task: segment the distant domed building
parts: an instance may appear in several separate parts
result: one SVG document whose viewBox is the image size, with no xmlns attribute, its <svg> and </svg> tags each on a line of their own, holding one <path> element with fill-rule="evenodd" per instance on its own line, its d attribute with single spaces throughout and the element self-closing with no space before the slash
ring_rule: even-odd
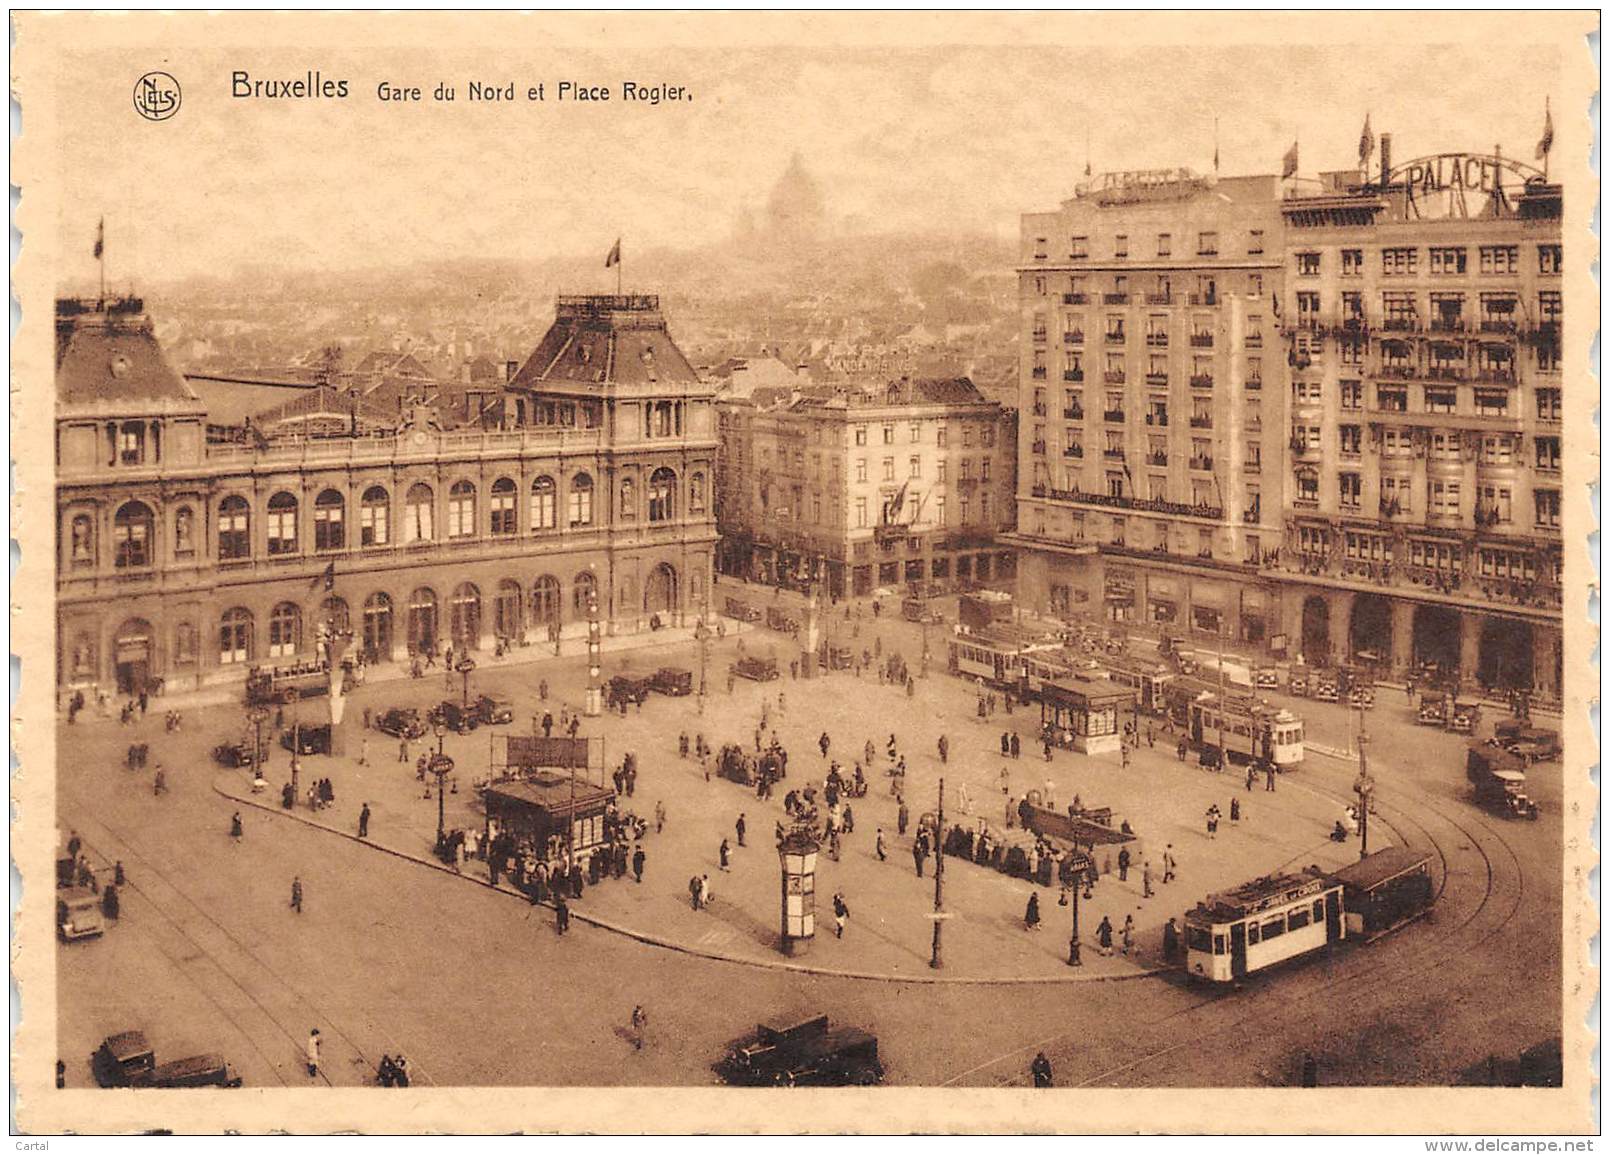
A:
<svg viewBox="0 0 1610 1155">
<path fill-rule="evenodd" d="M 826 221 L 825 199 L 816 180 L 807 170 L 799 153 L 795 151 L 787 169 L 773 188 L 767 204 L 767 223 L 773 233 L 794 236 L 809 236 L 820 232 Z"/>
</svg>

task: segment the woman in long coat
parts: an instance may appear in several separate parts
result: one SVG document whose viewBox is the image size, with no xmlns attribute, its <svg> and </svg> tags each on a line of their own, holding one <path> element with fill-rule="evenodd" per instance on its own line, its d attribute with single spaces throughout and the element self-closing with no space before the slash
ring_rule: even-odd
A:
<svg viewBox="0 0 1610 1155">
<path fill-rule="evenodd" d="M 1024 919 L 1026 930 L 1038 930 L 1041 919 L 1038 896 L 1038 892 L 1031 892 L 1028 899 Z"/>
</svg>

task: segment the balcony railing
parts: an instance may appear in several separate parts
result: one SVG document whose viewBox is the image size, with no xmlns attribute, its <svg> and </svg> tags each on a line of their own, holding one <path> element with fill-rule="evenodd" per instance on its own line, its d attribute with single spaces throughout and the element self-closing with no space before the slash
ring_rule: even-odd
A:
<svg viewBox="0 0 1610 1155">
<path fill-rule="evenodd" d="M 1190 427 L 1196 429 L 1211 429 L 1213 426 L 1213 419 L 1211 415 L 1207 414 L 1198 414 L 1190 416 L 1189 423 Z"/>
<path fill-rule="evenodd" d="M 1466 331 L 1467 325 L 1463 318 L 1458 316 L 1450 317 L 1434 317 L 1429 324 L 1429 330 L 1434 333 L 1462 333 Z"/>
<path fill-rule="evenodd" d="M 1042 440 L 1032 442 L 1031 448 L 1033 453 L 1037 455 L 1044 455 L 1046 452 L 1046 442 Z"/>
<path fill-rule="evenodd" d="M 1103 294 L 1103 303 L 1107 305 L 1124 305 L 1129 304 L 1130 294 L 1126 292 L 1111 292 Z"/>
<path fill-rule="evenodd" d="M 1457 382 L 1465 380 L 1465 367 L 1449 364 L 1432 364 L 1427 366 L 1425 374 L 1426 379 Z"/>
<path fill-rule="evenodd" d="M 1064 371 L 1063 376 L 1063 380 L 1067 382 L 1083 382 L 1085 378 L 1084 372 L 1079 369 L 1069 369 Z"/>
<path fill-rule="evenodd" d="M 1088 303 L 1088 294 L 1081 292 L 1069 292 L 1063 294 L 1062 299 L 1064 305 L 1084 305 Z"/>
<path fill-rule="evenodd" d="M 1479 322 L 1479 329 L 1482 333 L 1497 334 L 1513 334 L 1517 332 L 1517 323 L 1512 320 L 1492 318 L 1485 318 Z"/>
<path fill-rule="evenodd" d="M 1218 520 L 1222 520 L 1224 512 L 1222 506 L 1217 506 L 1098 493 L 1086 493 L 1079 489 L 1059 490 L 1036 485 L 1031 491 L 1035 496 L 1114 508 Z"/>
<path fill-rule="evenodd" d="M 1382 378 L 1404 380 L 1414 379 L 1417 375 L 1417 369 L 1414 365 L 1384 364 L 1378 367 L 1375 375 Z"/>
<path fill-rule="evenodd" d="M 1146 461 L 1148 465 L 1163 467 L 1168 465 L 1169 461 L 1169 456 L 1167 452 L 1154 450 L 1148 453 Z"/>
<path fill-rule="evenodd" d="M 1032 407 L 1032 412 L 1035 417 L 1046 417 L 1048 414 L 1048 406 L 1043 402 L 1035 402 Z"/>
<path fill-rule="evenodd" d="M 1194 333 L 1190 335 L 1190 345 L 1194 348 L 1212 348 L 1214 344 L 1214 335 L 1210 333 Z"/>
<path fill-rule="evenodd" d="M 1418 317 L 1393 316 L 1383 319 L 1381 326 L 1383 330 L 1390 332 L 1413 332 L 1419 330 L 1421 323 Z"/>
<path fill-rule="evenodd" d="M 1249 349 L 1261 349 L 1263 346 L 1263 339 L 1261 334 L 1247 334 L 1243 339 L 1244 346 Z"/>
<path fill-rule="evenodd" d="M 1080 407 L 1067 407 L 1062 411 L 1062 415 L 1065 420 L 1082 420 L 1085 415 L 1085 411 Z"/>
<path fill-rule="evenodd" d="M 1117 371 L 1109 370 L 1104 372 L 1104 379 L 1107 384 L 1119 385 L 1124 384 L 1126 380 L 1126 374 L 1122 371 Z"/>
<path fill-rule="evenodd" d="M 1125 451 L 1120 448 L 1107 448 L 1103 450 L 1103 459 L 1121 461 L 1125 459 Z"/>
<path fill-rule="evenodd" d="M 1082 446 L 1078 445 L 1065 446 L 1061 454 L 1066 458 L 1082 459 L 1084 455 Z"/>
<path fill-rule="evenodd" d="M 1516 383 L 1516 372 L 1512 369 L 1502 369 L 1494 367 L 1484 367 L 1476 369 L 1469 378 L 1474 382 L 1480 383 L 1509 385 Z"/>
<path fill-rule="evenodd" d="M 1149 305 L 1169 305 L 1172 301 L 1172 297 L 1170 293 L 1162 293 L 1148 292 L 1145 296 L 1145 302 Z"/>
<path fill-rule="evenodd" d="M 1166 373 L 1152 373 L 1150 372 L 1146 374 L 1146 382 L 1148 386 L 1155 387 L 1166 387 L 1169 382 L 1169 375 Z"/>
<path fill-rule="evenodd" d="M 1047 339 L 1047 330 L 1042 328 L 1033 330 L 1031 335 L 1034 343 L 1045 343 Z"/>
<path fill-rule="evenodd" d="M 1145 419 L 1146 424 L 1161 427 L 1167 427 L 1169 423 L 1169 418 L 1166 412 L 1161 413 L 1147 412 Z"/>
<path fill-rule="evenodd" d="M 1216 293 L 1191 293 L 1188 298 L 1190 306 L 1209 307 L 1218 305 L 1218 299 Z"/>
<path fill-rule="evenodd" d="M 1110 409 L 1103 411 L 1103 420 L 1109 423 L 1123 423 L 1125 420 L 1125 411 L 1121 409 Z"/>
<path fill-rule="evenodd" d="M 1169 346 L 1169 335 L 1165 332 L 1148 332 L 1146 335 L 1146 346 L 1160 348 Z"/>
<path fill-rule="evenodd" d="M 1122 331 L 1109 331 L 1105 333 L 1105 342 L 1110 345 L 1122 345 L 1126 343 L 1126 334 Z"/>
<path fill-rule="evenodd" d="M 1068 330 L 1063 333 L 1064 343 L 1070 345 L 1081 345 L 1084 341 L 1084 334 L 1082 330 Z"/>
<path fill-rule="evenodd" d="M 1032 378 L 1038 380 L 1044 380 L 1047 375 L 1047 369 L 1043 366 L 1037 366 L 1032 369 L 1031 374 Z"/>
<path fill-rule="evenodd" d="M 1207 389 L 1213 388 L 1214 382 L 1214 377 L 1210 374 L 1193 374 L 1190 378 L 1189 383 L 1192 388 Z"/>
<path fill-rule="evenodd" d="M 1258 391 L 1262 389 L 1262 381 L 1261 377 L 1248 377 L 1244 383 L 1244 387 L 1248 390 Z"/>
<path fill-rule="evenodd" d="M 1213 459 L 1211 456 L 1199 455 L 1193 455 L 1189 460 L 1188 464 L 1190 469 L 1200 471 L 1211 471 L 1213 467 Z"/>
</svg>

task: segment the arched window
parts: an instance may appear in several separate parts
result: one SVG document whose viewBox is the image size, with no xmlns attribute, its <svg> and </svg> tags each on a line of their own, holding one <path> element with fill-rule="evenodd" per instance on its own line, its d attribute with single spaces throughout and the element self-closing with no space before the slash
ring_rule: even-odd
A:
<svg viewBox="0 0 1610 1155">
<path fill-rule="evenodd" d="M 569 524 L 573 527 L 591 525 L 593 521 L 593 481 L 587 473 L 578 473 L 571 481 L 569 488 Z"/>
<path fill-rule="evenodd" d="M 433 591 L 427 588 L 418 588 L 410 595 L 408 611 L 408 652 L 415 654 L 436 652 L 438 643 L 437 620 L 437 598 Z"/>
<path fill-rule="evenodd" d="M 297 526 L 298 502 L 295 496 L 287 492 L 280 492 L 271 497 L 267 506 L 267 551 L 270 556 L 288 555 L 298 551 Z"/>
<path fill-rule="evenodd" d="M 114 517 L 114 562 L 116 569 L 147 568 L 152 562 L 151 538 L 153 523 L 153 516 L 149 507 L 142 502 L 130 501 L 120 507 Z"/>
<path fill-rule="evenodd" d="M 690 475 L 688 488 L 689 512 L 696 515 L 706 513 L 705 474 L 697 471 Z"/>
<path fill-rule="evenodd" d="M 333 634 L 345 634 L 350 632 L 350 612 L 347 604 L 342 598 L 333 596 L 325 599 L 321 604 L 319 612 L 319 622 Z"/>
<path fill-rule="evenodd" d="M 531 615 L 533 626 L 545 632 L 550 641 L 557 635 L 561 616 L 561 586 L 557 578 L 551 575 L 543 575 L 536 580 L 531 590 Z"/>
<path fill-rule="evenodd" d="M 557 489 L 553 477 L 541 476 L 533 481 L 531 502 L 530 527 L 533 532 L 554 529 L 557 525 L 557 514 L 556 505 Z"/>
<path fill-rule="evenodd" d="M 367 662 L 389 661 L 391 657 L 393 626 L 393 605 L 389 595 L 383 592 L 375 592 L 366 599 L 363 609 L 363 653 Z"/>
<path fill-rule="evenodd" d="M 636 517 L 636 501 L 635 484 L 631 478 L 626 478 L 621 481 L 620 488 L 620 501 L 619 516 L 624 519 L 631 519 Z"/>
<path fill-rule="evenodd" d="M 236 664 L 252 661 L 254 654 L 254 633 L 252 616 L 246 608 L 236 607 L 224 612 L 220 621 L 219 664 Z"/>
<path fill-rule="evenodd" d="M 91 517 L 84 514 L 73 516 L 70 526 L 70 543 L 69 562 L 72 567 L 92 567 L 95 563 L 94 522 Z"/>
<path fill-rule="evenodd" d="M 675 519 L 675 496 L 677 480 L 675 473 L 669 467 L 660 467 L 651 475 L 649 487 L 648 514 L 650 522 L 660 522 Z"/>
<path fill-rule="evenodd" d="M 294 603 L 282 602 L 273 608 L 269 622 L 269 639 L 268 654 L 270 658 L 294 656 L 300 649 L 301 637 L 301 610 Z"/>
<path fill-rule="evenodd" d="M 434 540 L 434 494 L 430 486 L 423 483 L 415 483 L 407 492 L 405 510 L 404 543 L 425 542 Z"/>
<path fill-rule="evenodd" d="M 513 536 L 517 531 L 517 508 L 516 487 L 513 480 L 506 478 L 500 478 L 491 486 L 490 509 L 490 533 L 495 536 Z"/>
<path fill-rule="evenodd" d="M 465 479 L 453 484 L 450 490 L 448 516 L 448 537 L 453 538 L 473 537 L 476 532 L 476 487 Z"/>
<path fill-rule="evenodd" d="M 344 496 L 338 490 L 328 489 L 319 494 L 315 501 L 314 519 L 315 523 L 315 549 L 322 552 L 345 549 L 345 528 L 344 524 L 345 502 Z"/>
<path fill-rule="evenodd" d="M 503 579 L 499 583 L 496 594 L 494 624 L 496 638 L 505 641 L 519 640 L 523 632 L 522 611 L 522 593 L 519 583 L 511 579 Z"/>
<path fill-rule="evenodd" d="M 450 603 L 450 618 L 452 642 L 456 650 L 470 650 L 479 648 L 481 608 L 479 589 L 472 583 L 463 583 L 454 590 Z"/>
<path fill-rule="evenodd" d="M 362 547 L 383 546 L 389 543 L 389 493 L 384 487 L 374 486 L 365 490 L 361 499 L 360 524 L 360 543 Z"/>
<path fill-rule="evenodd" d="M 573 581 L 573 615 L 580 620 L 587 620 L 589 600 L 596 594 L 597 582 L 595 577 L 589 570 L 577 573 Z"/>
<path fill-rule="evenodd" d="M 188 506 L 181 506 L 174 511 L 174 554 L 179 557 L 190 557 L 194 555 L 196 547 L 194 510 Z"/>
</svg>

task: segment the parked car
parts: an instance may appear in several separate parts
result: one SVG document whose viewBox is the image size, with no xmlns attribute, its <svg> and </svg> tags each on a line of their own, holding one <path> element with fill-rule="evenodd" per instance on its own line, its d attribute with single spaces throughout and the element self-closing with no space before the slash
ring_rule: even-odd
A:
<svg viewBox="0 0 1610 1155">
<path fill-rule="evenodd" d="M 1257 668 L 1253 673 L 1253 683 L 1255 688 L 1274 690 L 1279 688 L 1279 676 L 1276 667 L 1266 666 Z"/>
<path fill-rule="evenodd" d="M 57 918 L 58 936 L 64 943 L 100 936 L 104 931 L 100 895 L 89 889 L 73 886 L 58 891 L 57 906 Z"/>
<path fill-rule="evenodd" d="M 464 734 L 474 730 L 480 723 L 479 702 L 473 704 L 467 710 L 458 701 L 444 700 L 431 710 L 428 716 L 428 721 L 432 727 L 439 725 L 458 733 Z"/>
<path fill-rule="evenodd" d="M 414 739 L 422 737 L 427 732 L 427 727 L 416 708 L 390 708 L 382 713 L 375 723 L 375 728 L 381 732 L 394 737 Z"/>
<path fill-rule="evenodd" d="M 687 696 L 693 692 L 693 676 L 690 670 L 672 667 L 662 667 L 653 674 L 649 680 L 654 691 L 667 696 Z"/>
<path fill-rule="evenodd" d="M 234 768 L 250 768 L 256 763 L 252 742 L 233 742 L 221 744 L 213 748 L 213 756 L 216 762 L 224 766 Z"/>
<path fill-rule="evenodd" d="M 235 1088 L 243 1084 L 232 1065 L 217 1054 L 201 1054 L 157 1065 L 153 1049 L 141 1031 L 127 1031 L 107 1037 L 91 1058 L 92 1070 L 98 1084 L 103 1087 L 169 1088 L 211 1086 Z"/>
<path fill-rule="evenodd" d="M 652 690 L 652 679 L 645 677 L 637 677 L 626 675 L 618 675 L 611 678 L 607 686 L 607 697 L 609 706 L 614 707 L 618 706 L 623 702 L 630 704 L 638 704 L 646 701 Z"/>
<path fill-rule="evenodd" d="M 491 725 L 512 723 L 515 717 L 513 704 L 508 698 L 482 694 L 472 706 L 477 712 L 481 724 Z"/>
<path fill-rule="evenodd" d="M 779 677 L 776 659 L 747 656 L 738 660 L 732 668 L 732 672 L 738 676 L 759 682 L 775 680 Z"/>
<path fill-rule="evenodd" d="M 830 1029 L 826 1014 L 793 1025 L 777 1027 L 761 1024 L 754 1035 L 735 1045 L 717 1066 L 717 1072 L 725 1083 L 746 1086 L 825 1086 L 874 1085 L 881 1081 L 885 1072 L 879 1059 L 876 1036 L 853 1026 Z"/>
<path fill-rule="evenodd" d="M 1494 737 L 1496 743 L 1527 762 L 1550 761 L 1558 759 L 1563 751 L 1558 733 L 1552 730 L 1532 727 L 1529 723 L 1514 719 L 1507 719 L 1496 722 Z"/>
<path fill-rule="evenodd" d="M 300 742 L 300 755 L 327 754 L 331 752 L 332 737 L 330 724 L 303 725 L 287 728 L 281 736 L 280 745 L 288 751 L 293 750 L 293 743 Z"/>
</svg>

